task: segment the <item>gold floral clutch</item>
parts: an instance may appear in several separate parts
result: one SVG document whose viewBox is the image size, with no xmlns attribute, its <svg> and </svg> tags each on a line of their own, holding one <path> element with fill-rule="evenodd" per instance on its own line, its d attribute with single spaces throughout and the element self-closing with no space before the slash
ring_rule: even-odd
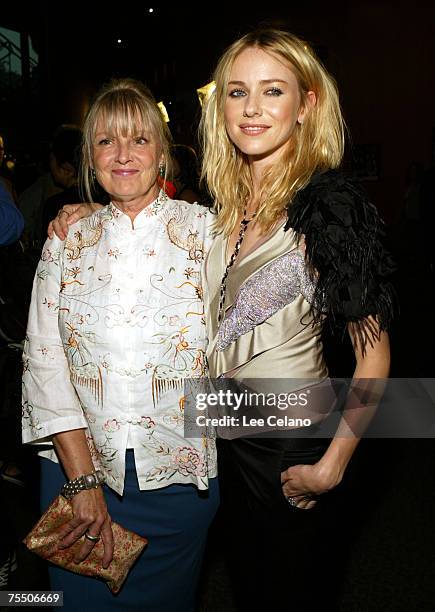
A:
<svg viewBox="0 0 435 612">
<path fill-rule="evenodd" d="M 79 563 L 75 563 L 73 559 L 84 541 L 84 536 L 68 548 L 58 550 L 59 533 L 63 525 L 73 518 L 72 508 L 69 502 L 63 497 L 59 495 L 50 506 L 23 541 L 28 548 L 43 558 L 70 571 L 105 580 L 112 593 L 118 593 L 131 567 L 146 545 L 148 540 L 112 521 L 112 528 L 114 540 L 114 553 L 112 561 L 106 570 L 102 566 L 104 548 L 102 540 L 98 541 L 86 559 Z"/>
</svg>

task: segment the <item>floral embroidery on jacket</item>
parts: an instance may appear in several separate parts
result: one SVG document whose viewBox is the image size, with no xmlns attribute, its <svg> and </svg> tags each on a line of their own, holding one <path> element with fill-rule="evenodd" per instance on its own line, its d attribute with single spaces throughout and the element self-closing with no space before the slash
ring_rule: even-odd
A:
<svg viewBox="0 0 435 612">
<path fill-rule="evenodd" d="M 150 489 L 174 483 L 192 483 L 201 488 L 207 488 L 208 478 L 217 475 L 214 443 L 184 437 L 184 379 L 206 375 L 204 309 L 202 299 L 201 266 L 205 251 L 211 242 L 209 213 L 199 206 L 170 200 L 160 197 L 136 217 L 133 228 L 129 217 L 111 205 L 74 225 L 64 245 L 57 239 L 47 241 L 35 277 L 24 356 L 26 366 L 23 378 L 23 442 L 48 441 L 57 432 L 80 428 L 86 429 L 89 447 L 95 464 L 101 466 L 109 485 L 120 494 L 123 490 L 126 447 L 134 448 L 140 489 Z M 54 459 L 52 450 L 47 456 Z"/>
</svg>

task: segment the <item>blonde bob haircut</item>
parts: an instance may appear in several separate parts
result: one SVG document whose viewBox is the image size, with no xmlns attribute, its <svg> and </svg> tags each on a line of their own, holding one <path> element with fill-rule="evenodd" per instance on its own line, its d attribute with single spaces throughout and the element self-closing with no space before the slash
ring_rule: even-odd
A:
<svg viewBox="0 0 435 612">
<path fill-rule="evenodd" d="M 287 32 L 271 28 L 248 33 L 229 47 L 219 61 L 214 74 L 216 89 L 204 105 L 200 126 L 200 135 L 203 152 L 202 180 L 206 183 L 213 198 L 218 215 L 216 225 L 218 230 L 228 234 L 234 229 L 245 204 L 254 196 L 247 157 L 229 139 L 225 124 L 224 111 L 231 68 L 238 55 L 247 48 L 257 48 L 277 56 L 288 65 L 296 77 L 300 89 L 301 103 L 306 109 L 303 124 L 297 123 L 290 139 L 279 161 L 265 171 L 260 189 L 257 219 L 264 232 L 271 228 L 300 189 L 306 186 L 315 171 L 339 167 L 343 156 L 345 129 L 335 82 L 307 43 Z M 308 104 L 307 94 L 310 90 L 316 94 L 316 105 Z"/>
<path fill-rule="evenodd" d="M 93 146 L 97 126 L 100 119 L 109 134 L 128 136 L 140 136 L 151 132 L 152 136 L 156 138 L 160 144 L 165 166 L 165 178 L 169 170 L 170 158 L 171 135 L 154 97 L 148 88 L 142 83 L 133 79 L 115 79 L 104 85 L 98 93 L 86 116 L 83 129 L 82 156 L 80 171 L 81 188 L 87 200 L 92 202 L 95 191 L 96 183 L 95 173 L 93 171 Z"/>
</svg>

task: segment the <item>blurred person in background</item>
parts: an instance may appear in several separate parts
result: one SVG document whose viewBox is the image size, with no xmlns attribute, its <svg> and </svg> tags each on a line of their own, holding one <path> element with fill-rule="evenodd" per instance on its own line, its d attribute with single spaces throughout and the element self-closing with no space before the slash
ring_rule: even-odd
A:
<svg viewBox="0 0 435 612">
<path fill-rule="evenodd" d="M 24 225 L 24 219 L 14 202 L 11 193 L 0 180 L 0 246 L 8 245 L 18 240 L 22 233 Z"/>
<path fill-rule="evenodd" d="M 0 134 L 0 181 L 4 186 L 10 193 L 12 197 L 15 202 L 17 201 L 17 197 L 14 186 L 13 181 L 13 172 L 15 164 L 15 160 L 7 158 L 5 140 L 2 134 Z"/>
<path fill-rule="evenodd" d="M 10 352 L 6 346 L 11 339 L 4 320 L 5 293 L 6 289 L 0 275 L 0 418 L 1 427 L 0 468 L 0 498 L 7 494 L 6 484 L 22 486 L 21 472 L 13 457 L 15 449 L 9 449 L 15 440 L 14 427 L 19 410 L 19 404 L 13 405 L 13 399 L 10 393 L 10 385 L 13 375 L 10 369 Z M 24 225 L 23 217 L 13 201 L 11 193 L 6 188 L 4 183 L 0 180 L 0 247 L 12 244 L 20 238 Z M 0 588 L 7 587 L 10 575 L 16 568 L 16 558 L 13 535 L 10 518 L 7 514 L 5 504 L 0 503 Z M 11 421 L 13 430 L 11 435 Z"/>
<path fill-rule="evenodd" d="M 172 147 L 171 152 L 173 169 L 172 182 L 176 189 L 173 199 L 186 201 L 192 203 L 200 201 L 199 188 L 199 165 L 197 155 L 194 149 L 188 146 L 180 144 L 177 144 Z"/>
<path fill-rule="evenodd" d="M 44 202 L 42 210 L 41 242 L 44 243 L 46 236 L 46 228 L 50 220 L 55 217 L 60 209 L 63 205 L 83 201 L 79 192 L 78 178 L 81 154 L 82 132 L 78 127 L 63 125 L 56 130 L 52 143 L 49 163 L 51 175 L 55 185 L 62 191 L 51 196 Z"/>
</svg>

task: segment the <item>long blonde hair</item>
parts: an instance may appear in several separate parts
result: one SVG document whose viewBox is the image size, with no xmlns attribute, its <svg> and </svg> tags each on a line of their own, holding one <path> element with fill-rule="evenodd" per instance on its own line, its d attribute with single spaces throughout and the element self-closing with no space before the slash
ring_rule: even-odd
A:
<svg viewBox="0 0 435 612">
<path fill-rule="evenodd" d="M 150 90 L 142 83 L 133 79 L 126 78 L 122 79 L 115 79 L 104 85 L 98 93 L 86 116 L 83 129 L 82 156 L 80 171 L 81 188 L 85 195 L 87 200 L 92 202 L 96 184 L 95 175 L 92 171 L 93 163 L 93 143 L 97 126 L 99 119 L 103 119 L 106 129 L 116 134 L 129 135 L 138 135 L 141 129 L 151 129 L 157 137 L 160 143 L 165 164 L 165 175 L 163 185 L 164 190 L 166 177 L 169 171 L 170 158 L 171 135 L 158 106 Z"/>
<path fill-rule="evenodd" d="M 279 56 L 288 63 L 299 84 L 302 105 L 307 108 L 303 124 L 298 123 L 280 160 L 265 172 L 260 190 L 257 220 L 264 231 L 270 229 L 299 190 L 306 186 L 315 171 L 339 167 L 343 156 L 345 127 L 340 107 L 338 93 L 334 79 L 327 71 L 308 44 L 290 33 L 274 29 L 265 29 L 248 33 L 229 47 L 219 61 L 214 74 L 216 89 L 204 105 L 200 126 L 200 135 L 203 152 L 202 180 L 206 183 L 215 203 L 218 214 L 216 225 L 218 230 L 231 233 L 244 206 L 254 195 L 247 157 L 229 139 L 225 125 L 224 110 L 230 72 L 236 57 L 245 49 L 254 47 Z M 311 108 L 307 101 L 307 91 L 313 91 L 316 95 L 316 104 Z"/>
</svg>

